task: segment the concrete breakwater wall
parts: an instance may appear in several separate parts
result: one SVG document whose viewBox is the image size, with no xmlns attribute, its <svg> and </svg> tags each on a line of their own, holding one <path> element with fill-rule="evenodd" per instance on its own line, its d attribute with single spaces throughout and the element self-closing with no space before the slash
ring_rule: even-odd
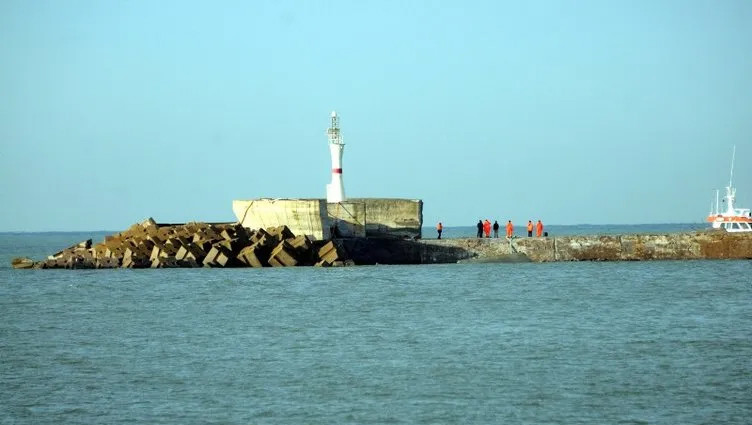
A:
<svg viewBox="0 0 752 425">
<path fill-rule="evenodd" d="M 332 236 L 332 230 L 336 227 L 335 236 L 354 238 L 360 237 L 379 238 L 421 238 L 423 218 L 422 214 L 423 204 L 422 200 L 391 198 L 351 198 L 339 203 L 327 203 L 326 199 L 282 199 L 260 198 L 249 200 L 233 200 L 233 210 L 240 224 L 245 227 L 254 229 L 271 227 L 286 226 L 296 235 L 304 235 L 313 240 L 329 240 Z"/>
<path fill-rule="evenodd" d="M 540 262 L 563 261 L 622 261 L 655 260 L 720 259 L 752 259 L 752 233 L 727 233 L 723 231 L 700 231 L 683 233 L 573 236 L 537 238 L 491 239 L 458 239 L 424 240 L 419 242 L 429 247 L 454 248 L 464 253 L 457 261 L 468 259 L 479 261 L 527 261 Z M 426 262 L 439 262 L 432 259 L 432 253 L 442 251 L 430 248 L 423 250 Z M 439 260 L 444 257 L 439 253 L 435 258 Z"/>
<path fill-rule="evenodd" d="M 733 234 L 720 231 L 710 231 L 651 235 L 646 234 L 573 236 L 540 238 L 484 239 L 400 240 L 377 238 L 350 238 L 336 241 L 348 258 L 358 265 L 377 264 L 434 264 L 463 262 L 506 262 L 599 261 L 678 260 L 705 259 L 752 259 L 752 234 Z"/>
</svg>

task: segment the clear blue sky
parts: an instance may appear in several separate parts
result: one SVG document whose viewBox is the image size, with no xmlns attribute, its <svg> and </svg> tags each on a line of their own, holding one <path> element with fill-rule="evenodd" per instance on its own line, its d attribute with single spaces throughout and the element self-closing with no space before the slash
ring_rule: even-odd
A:
<svg viewBox="0 0 752 425">
<path fill-rule="evenodd" d="M 423 198 L 425 224 L 472 225 L 480 218 L 521 221 L 540 218 L 548 224 L 627 224 L 701 221 L 708 211 L 713 189 L 727 184 L 732 146 L 737 144 L 735 179 L 740 207 L 752 205 L 752 1 L 533 1 L 529 2 L 275 1 L 201 2 L 179 1 L 1 1 L 0 10 L 0 231 L 119 230 L 150 216 L 161 222 L 232 221 L 231 200 L 261 197 L 324 197 L 331 170 L 325 132 L 331 110 L 339 111 L 346 145 L 343 164 L 346 193 L 350 196 Z"/>
</svg>

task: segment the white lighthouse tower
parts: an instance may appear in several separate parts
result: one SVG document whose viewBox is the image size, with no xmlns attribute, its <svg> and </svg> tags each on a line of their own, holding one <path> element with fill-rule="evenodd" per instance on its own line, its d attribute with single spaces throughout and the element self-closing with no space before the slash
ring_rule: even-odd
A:
<svg viewBox="0 0 752 425">
<path fill-rule="evenodd" d="M 331 126 L 327 129 L 332 167 L 331 171 L 332 175 L 331 183 L 326 185 L 327 203 L 339 203 L 345 201 L 345 196 L 342 175 L 342 158 L 344 146 L 339 126 L 339 119 L 335 111 L 331 112 Z"/>
</svg>

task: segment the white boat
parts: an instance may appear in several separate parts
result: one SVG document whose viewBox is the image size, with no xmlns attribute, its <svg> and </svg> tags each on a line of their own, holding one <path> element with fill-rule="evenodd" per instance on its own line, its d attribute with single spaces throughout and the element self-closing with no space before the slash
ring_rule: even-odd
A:
<svg viewBox="0 0 752 425">
<path fill-rule="evenodd" d="M 731 165 L 731 176 L 729 181 L 729 185 L 725 187 L 726 193 L 724 200 L 726 204 L 726 208 L 724 212 L 720 212 L 719 199 L 719 191 L 716 189 L 715 210 L 713 210 L 713 205 L 711 202 L 711 209 L 706 221 L 711 223 L 712 228 L 717 229 L 723 229 L 728 232 L 752 232 L 752 214 L 748 208 L 736 208 L 734 204 L 736 191 L 732 184 L 733 176 L 733 170 L 735 155 L 735 145 L 734 147 Z"/>
</svg>

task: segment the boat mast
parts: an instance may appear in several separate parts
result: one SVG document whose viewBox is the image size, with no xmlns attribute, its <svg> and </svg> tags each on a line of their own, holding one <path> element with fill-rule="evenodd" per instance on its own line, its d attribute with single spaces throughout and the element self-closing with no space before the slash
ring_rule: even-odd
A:
<svg viewBox="0 0 752 425">
<path fill-rule="evenodd" d="M 731 169 L 730 176 L 729 187 L 732 187 L 733 173 L 734 164 L 735 156 L 735 146 L 734 144 L 732 154 Z"/>
<path fill-rule="evenodd" d="M 717 189 L 715 190 L 716 194 L 716 203 L 715 214 L 718 215 L 719 213 L 719 189 Z"/>
<path fill-rule="evenodd" d="M 735 144 L 733 148 L 731 167 L 730 179 L 729 184 L 726 188 L 726 194 L 725 198 L 727 202 L 726 211 L 725 215 L 735 215 L 734 201 L 735 199 L 735 190 L 732 186 L 733 173 L 733 169 L 735 157 Z"/>
</svg>

